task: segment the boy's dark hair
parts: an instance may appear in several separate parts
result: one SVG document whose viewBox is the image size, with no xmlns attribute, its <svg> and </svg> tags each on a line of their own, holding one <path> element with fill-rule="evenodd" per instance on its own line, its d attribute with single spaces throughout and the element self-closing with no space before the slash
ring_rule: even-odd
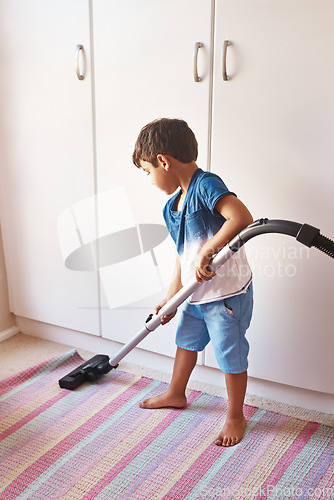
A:
<svg viewBox="0 0 334 500">
<path fill-rule="evenodd" d="M 197 160 L 198 152 L 198 145 L 194 134 L 185 121 L 177 119 L 162 118 L 149 123 L 142 128 L 137 139 L 132 157 L 133 163 L 139 168 L 141 168 L 140 161 L 146 161 L 152 164 L 156 167 L 158 166 L 157 155 L 162 154 L 170 155 L 183 163 L 189 163 Z"/>
</svg>

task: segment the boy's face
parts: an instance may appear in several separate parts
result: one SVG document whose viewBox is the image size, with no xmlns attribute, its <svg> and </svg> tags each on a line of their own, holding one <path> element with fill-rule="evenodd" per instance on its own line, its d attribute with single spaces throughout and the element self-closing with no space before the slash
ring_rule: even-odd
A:
<svg viewBox="0 0 334 500">
<path fill-rule="evenodd" d="M 158 166 L 156 167 L 152 164 L 148 162 L 140 160 L 140 164 L 142 169 L 146 174 L 150 176 L 152 184 L 154 185 L 169 195 L 175 191 L 179 185 L 172 172 L 169 167 L 162 162 L 158 161 Z"/>
</svg>

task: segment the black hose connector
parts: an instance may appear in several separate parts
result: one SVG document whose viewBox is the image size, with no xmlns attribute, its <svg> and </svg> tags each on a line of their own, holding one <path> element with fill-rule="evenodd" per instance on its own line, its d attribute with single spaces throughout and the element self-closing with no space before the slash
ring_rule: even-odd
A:
<svg viewBox="0 0 334 500">
<path fill-rule="evenodd" d="M 296 240 L 308 247 L 311 248 L 316 237 L 320 232 L 320 230 L 319 229 L 308 224 L 304 223 L 300 228 L 296 236 Z"/>
<path fill-rule="evenodd" d="M 300 229 L 296 237 L 297 241 L 309 247 L 314 247 L 318 249 L 332 258 L 334 258 L 334 241 L 321 234 L 319 229 L 316 228 L 307 224 L 303 224 Z"/>
</svg>

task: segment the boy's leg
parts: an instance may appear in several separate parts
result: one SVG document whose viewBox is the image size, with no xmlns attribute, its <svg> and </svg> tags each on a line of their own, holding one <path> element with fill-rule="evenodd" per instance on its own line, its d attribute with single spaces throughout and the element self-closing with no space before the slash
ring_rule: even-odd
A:
<svg viewBox="0 0 334 500">
<path fill-rule="evenodd" d="M 220 446 L 232 446 L 238 443 L 242 438 L 246 424 L 246 420 L 243 411 L 243 407 L 247 384 L 247 371 L 236 374 L 225 373 L 226 386 L 228 395 L 228 408 L 224 426 L 215 443 Z"/>
<path fill-rule="evenodd" d="M 185 406 L 187 402 L 185 392 L 189 378 L 196 364 L 197 358 L 197 351 L 185 350 L 177 346 L 177 350 L 174 363 L 173 373 L 170 385 L 166 392 L 158 396 L 147 399 L 140 403 L 141 408 L 153 409 L 165 407 L 170 407 L 181 408 Z"/>
<path fill-rule="evenodd" d="M 205 309 L 206 321 L 218 364 L 225 375 L 229 404 L 224 426 L 216 441 L 216 445 L 227 446 L 233 446 L 241 440 L 246 423 L 243 411 L 243 407 L 247 384 L 247 373 L 249 345 L 245 335 L 251 319 L 253 304 L 252 284 L 245 293 L 220 301 L 210 304 L 205 304 L 201 307 Z"/>
</svg>

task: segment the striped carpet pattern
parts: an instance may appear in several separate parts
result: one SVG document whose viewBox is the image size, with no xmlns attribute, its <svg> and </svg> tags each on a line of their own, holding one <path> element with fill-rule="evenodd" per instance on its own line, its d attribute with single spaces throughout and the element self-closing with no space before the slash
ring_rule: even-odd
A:
<svg viewBox="0 0 334 500">
<path fill-rule="evenodd" d="M 243 441 L 230 449 L 218 447 L 212 443 L 221 428 L 227 403 L 219 397 L 193 390 L 188 393 L 188 405 L 186 409 L 143 410 L 138 404 L 141 400 L 164 391 L 168 385 L 159 381 L 115 370 L 94 384 L 85 384 L 73 392 L 59 388 L 57 380 L 81 364 L 82 360 L 75 350 L 27 370 L 0 383 L 0 500 L 23 499 L 43 500 L 60 499 L 73 500 L 110 499 L 114 500 L 181 499 L 193 500 L 200 499 L 334 499 L 334 429 L 320 424 L 304 421 L 250 406 L 244 407 L 248 421 Z"/>
</svg>

